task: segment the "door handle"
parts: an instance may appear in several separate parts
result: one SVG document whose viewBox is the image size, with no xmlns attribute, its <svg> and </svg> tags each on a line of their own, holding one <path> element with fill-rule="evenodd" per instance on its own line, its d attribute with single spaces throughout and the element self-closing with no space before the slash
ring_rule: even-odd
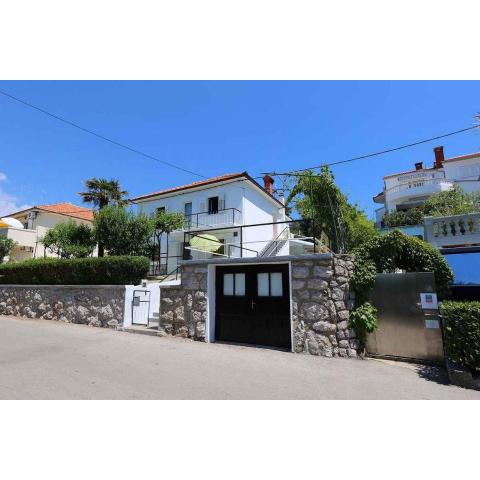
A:
<svg viewBox="0 0 480 480">
<path fill-rule="evenodd" d="M 256 304 L 254 300 L 251 300 L 251 309 L 253 310 Z"/>
</svg>

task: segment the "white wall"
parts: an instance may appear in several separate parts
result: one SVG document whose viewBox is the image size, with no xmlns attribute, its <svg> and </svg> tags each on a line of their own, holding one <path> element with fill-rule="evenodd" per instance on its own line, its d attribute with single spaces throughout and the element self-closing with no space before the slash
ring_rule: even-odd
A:
<svg viewBox="0 0 480 480">
<path fill-rule="evenodd" d="M 457 160 L 449 162 L 447 160 L 444 164 L 445 173 L 447 178 L 456 181 L 463 180 L 457 183 L 468 193 L 480 191 L 480 181 L 476 181 L 480 178 L 480 154 L 478 157 L 462 160 Z"/>
</svg>

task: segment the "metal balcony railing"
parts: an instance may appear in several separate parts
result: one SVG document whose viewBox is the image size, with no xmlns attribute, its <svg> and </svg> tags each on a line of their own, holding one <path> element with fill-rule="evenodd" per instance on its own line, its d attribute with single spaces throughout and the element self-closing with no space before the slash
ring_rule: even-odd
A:
<svg viewBox="0 0 480 480">
<path fill-rule="evenodd" d="M 444 248 L 460 246 L 480 245 L 480 213 L 473 213 L 469 214 L 440 217 L 426 217 L 424 225 L 425 231 L 425 239 L 431 244 L 439 248 Z"/>
<path fill-rule="evenodd" d="M 228 208 L 224 209 L 220 209 L 216 211 L 193 213 L 195 214 L 187 215 L 186 214 L 184 228 L 186 231 L 199 228 L 202 229 L 221 226 L 238 225 L 242 224 L 242 212 L 235 208 Z"/>
</svg>

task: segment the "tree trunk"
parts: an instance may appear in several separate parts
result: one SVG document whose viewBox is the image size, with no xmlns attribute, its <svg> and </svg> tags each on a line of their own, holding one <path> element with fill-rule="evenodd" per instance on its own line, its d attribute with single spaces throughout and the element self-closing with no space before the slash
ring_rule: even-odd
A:
<svg viewBox="0 0 480 480">
<path fill-rule="evenodd" d="M 98 257 L 104 257 L 104 248 L 103 244 L 99 242 L 98 245 Z"/>
</svg>

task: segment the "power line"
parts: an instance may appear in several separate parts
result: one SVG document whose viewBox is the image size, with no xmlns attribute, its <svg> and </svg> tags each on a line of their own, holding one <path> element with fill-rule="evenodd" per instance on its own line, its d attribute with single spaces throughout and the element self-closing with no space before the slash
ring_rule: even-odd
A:
<svg viewBox="0 0 480 480">
<path fill-rule="evenodd" d="M 480 125 L 476 125 L 474 126 L 458 130 L 441 135 L 422 140 L 412 143 L 396 147 L 373 153 L 355 157 L 349 159 L 327 163 L 325 163 L 315 166 L 307 168 L 289 171 L 284 173 L 273 172 L 267 173 L 270 175 L 294 175 L 298 172 L 304 172 L 310 170 L 321 168 L 323 166 L 330 166 L 347 163 L 372 157 L 408 148 L 443 138 L 451 136 L 468 131 L 475 129 L 480 128 Z"/>
<path fill-rule="evenodd" d="M 178 166 L 153 156 L 104 136 L 105 135 L 100 134 L 88 129 L 57 115 L 47 111 L 28 102 L 12 95 L 0 89 L 0 94 L 51 117 L 62 122 L 110 143 L 134 153 L 176 169 L 202 178 L 207 179 L 208 177 L 190 170 Z"/>
</svg>

